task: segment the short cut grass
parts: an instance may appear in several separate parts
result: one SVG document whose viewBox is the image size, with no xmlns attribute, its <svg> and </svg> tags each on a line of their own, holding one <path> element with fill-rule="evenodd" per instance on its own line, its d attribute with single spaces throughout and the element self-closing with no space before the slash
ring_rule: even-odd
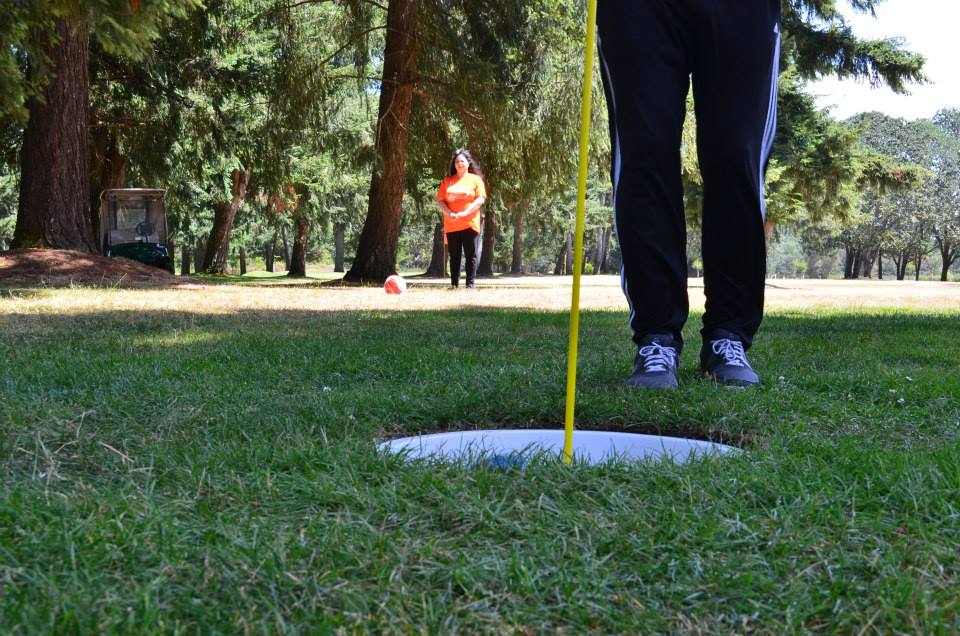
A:
<svg viewBox="0 0 960 636">
<path fill-rule="evenodd" d="M 667 633 L 709 634 L 904 633 L 949 634 L 960 632 L 960 379 L 960 310 L 772 310 L 750 355 L 765 384 L 757 390 L 727 390 L 702 382 L 696 370 L 696 314 L 689 323 L 679 392 L 645 393 L 624 388 L 631 355 L 622 310 L 592 309 L 582 316 L 578 426 L 722 440 L 748 449 L 737 457 L 687 464 L 562 465 L 548 460 L 506 471 L 410 462 L 376 452 L 376 443 L 392 436 L 478 427 L 558 427 L 562 424 L 567 318 L 563 311 L 494 307 L 497 289 L 481 289 L 464 305 L 448 292 L 430 291 L 444 308 L 405 310 L 398 299 L 380 309 L 321 309 L 310 302 L 368 291 L 203 287 L 206 305 L 179 303 L 198 291 L 6 290 L 0 302 L 0 631 L 16 634 L 53 633 Z"/>
</svg>

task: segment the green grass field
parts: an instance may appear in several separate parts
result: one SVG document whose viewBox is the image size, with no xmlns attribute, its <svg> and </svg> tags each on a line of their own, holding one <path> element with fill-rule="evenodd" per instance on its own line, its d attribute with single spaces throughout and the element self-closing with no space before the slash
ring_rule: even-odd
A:
<svg viewBox="0 0 960 636">
<path fill-rule="evenodd" d="M 699 315 L 689 321 L 679 392 L 630 392 L 623 385 L 632 358 L 623 311 L 587 311 L 581 321 L 578 426 L 695 437 L 742 445 L 746 454 L 688 464 L 563 465 L 545 460 L 513 472 L 411 463 L 377 453 L 375 443 L 405 433 L 489 427 L 560 427 L 563 413 L 567 318 L 564 312 L 472 306 L 408 311 L 295 307 L 225 311 L 166 309 L 143 301 L 159 291 L 73 290 L 6 290 L 0 297 L 0 633 L 209 633 L 652 634 L 956 634 L 960 624 L 960 310 L 771 310 L 750 358 L 766 383 L 751 391 L 718 388 L 700 381 L 695 367 Z M 212 286 L 209 295 L 231 293 L 228 287 Z"/>
</svg>

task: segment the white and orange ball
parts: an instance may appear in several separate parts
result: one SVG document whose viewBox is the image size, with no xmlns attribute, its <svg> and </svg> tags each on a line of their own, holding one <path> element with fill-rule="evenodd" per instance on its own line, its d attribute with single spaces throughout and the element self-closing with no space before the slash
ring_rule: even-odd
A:
<svg viewBox="0 0 960 636">
<path fill-rule="evenodd" d="M 401 276 L 395 274 L 388 277 L 385 282 L 384 289 L 387 294 L 401 294 L 405 292 L 407 287 L 406 282 Z"/>
</svg>

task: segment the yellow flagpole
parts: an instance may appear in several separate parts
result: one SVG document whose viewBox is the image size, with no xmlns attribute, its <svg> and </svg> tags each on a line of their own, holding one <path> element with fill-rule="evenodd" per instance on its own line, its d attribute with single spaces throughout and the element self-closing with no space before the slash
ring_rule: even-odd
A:
<svg viewBox="0 0 960 636">
<path fill-rule="evenodd" d="M 569 334 L 564 446 L 564 463 L 573 462 L 573 439 L 576 387 L 577 358 L 579 323 L 579 308 L 583 242 L 590 125 L 596 15 L 597 0 L 588 0 L 581 112 L 581 123 L 579 149 L 578 189 L 574 239 L 573 282 Z"/>
</svg>

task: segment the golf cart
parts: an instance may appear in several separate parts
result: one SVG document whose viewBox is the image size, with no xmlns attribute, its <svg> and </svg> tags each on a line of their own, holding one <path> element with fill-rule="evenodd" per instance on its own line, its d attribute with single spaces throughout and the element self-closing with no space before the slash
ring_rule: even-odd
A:
<svg viewBox="0 0 960 636">
<path fill-rule="evenodd" d="M 173 264 L 167 246 L 167 225 L 164 200 L 165 190 L 161 189 L 107 189 L 100 195 L 100 250 L 105 256 L 124 257 L 173 273 Z"/>
</svg>

